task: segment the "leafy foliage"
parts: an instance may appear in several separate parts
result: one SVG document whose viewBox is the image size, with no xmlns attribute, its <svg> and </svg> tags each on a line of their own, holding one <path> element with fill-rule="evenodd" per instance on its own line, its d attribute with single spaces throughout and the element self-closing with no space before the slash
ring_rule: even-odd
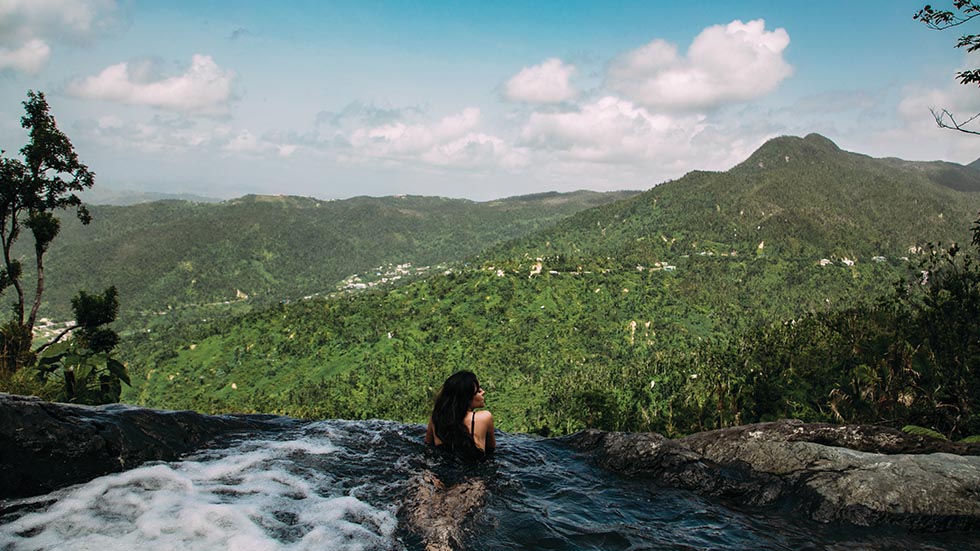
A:
<svg viewBox="0 0 980 551">
<path fill-rule="evenodd" d="M 60 222 L 53 211 L 73 207 L 81 224 L 90 222 L 90 216 L 75 193 L 91 187 L 95 176 L 80 162 L 67 136 L 58 129 L 43 93 L 29 91 L 27 101 L 23 102 L 26 113 L 21 122 L 29 134 L 29 141 L 20 151 L 23 161 L 3 157 L 0 151 L 0 244 L 3 254 L 3 267 L 0 271 L 0 294 L 12 286 L 18 295 L 14 307 L 14 319 L 6 324 L 0 334 L 3 340 L 0 359 L 0 371 L 15 371 L 32 357 L 31 351 L 32 335 L 45 288 L 44 255 L 60 230 Z M 28 297 L 22 283 L 23 272 L 20 261 L 14 256 L 13 247 L 24 227 L 30 230 L 34 239 L 33 254 L 35 260 L 33 274 L 36 284 L 32 301 Z M 28 314 L 27 304 L 32 305 Z"/>
<path fill-rule="evenodd" d="M 903 432 L 914 435 L 931 437 L 936 439 L 945 440 L 947 439 L 945 435 L 931 429 L 914 425 L 907 425 L 901 429 Z"/>
<path fill-rule="evenodd" d="M 75 332 L 69 341 L 52 344 L 40 353 L 36 366 L 38 378 L 42 381 L 53 379 L 63 382 L 63 390 L 54 397 L 60 401 L 90 404 L 100 404 L 118 402 L 122 383 L 131 384 L 126 366 L 113 356 L 113 351 L 119 339 L 117 334 L 106 326 L 114 321 L 118 310 L 117 291 L 111 286 L 100 295 L 92 295 L 82 292 L 71 302 L 77 322 Z"/>
</svg>

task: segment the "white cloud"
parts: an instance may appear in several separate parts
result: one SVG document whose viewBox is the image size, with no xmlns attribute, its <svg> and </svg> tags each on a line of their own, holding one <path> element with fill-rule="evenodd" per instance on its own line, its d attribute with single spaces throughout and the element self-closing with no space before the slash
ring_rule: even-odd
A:
<svg viewBox="0 0 980 551">
<path fill-rule="evenodd" d="M 554 113 L 533 113 L 521 133 L 521 143 L 536 149 L 562 152 L 564 156 L 583 161 L 617 163 L 629 163 L 663 156 L 668 151 L 679 153 L 687 144 L 689 138 L 703 128 L 704 117 L 700 115 L 671 116 L 663 114 L 655 114 L 629 101 L 611 96 L 607 96 L 573 111 Z"/>
<path fill-rule="evenodd" d="M 421 158 L 427 163 L 438 166 L 476 168 L 483 167 L 488 168 L 499 167 L 512 170 L 524 167 L 529 163 L 526 153 L 520 149 L 516 149 L 502 139 L 498 137 L 481 133 L 471 133 L 446 143 L 438 145 L 423 153 Z"/>
<path fill-rule="evenodd" d="M 0 37 L 15 42 L 21 42 L 44 36 L 55 37 L 77 41 L 86 41 L 94 38 L 119 23 L 121 13 L 117 2 L 113 0 L 4 0 L 0 5 Z"/>
<path fill-rule="evenodd" d="M 190 68 L 182 75 L 165 78 L 149 75 L 148 63 L 122 63 L 110 66 L 97 75 L 71 82 L 66 89 L 69 94 L 77 97 L 106 100 L 138 105 L 143 105 L 190 114 L 211 115 L 226 115 L 229 110 L 229 104 L 234 98 L 232 87 L 235 76 L 233 71 L 221 69 L 210 56 L 197 54 L 193 56 Z"/>
<path fill-rule="evenodd" d="M 291 157 L 297 150 L 298 145 L 267 134 L 258 135 L 247 129 L 235 129 L 227 124 L 209 119 L 192 120 L 179 117 L 169 118 L 154 117 L 148 121 L 128 121 L 110 113 L 95 120 L 87 120 L 77 123 L 74 130 L 83 139 L 92 141 L 104 148 L 151 153 L 164 153 L 180 155 L 195 153 L 213 158 L 219 156 L 226 157 L 268 159 Z"/>
<path fill-rule="evenodd" d="M 0 69 L 10 69 L 36 75 L 46 64 L 51 54 L 50 42 L 86 43 L 103 36 L 121 23 L 122 19 L 117 2 L 113 0 L 2 0 L 0 4 Z"/>
<path fill-rule="evenodd" d="M 318 141 L 322 148 L 334 150 L 339 160 L 346 163 L 385 163 L 423 167 L 484 169 L 497 168 L 512 168 L 523 166 L 525 159 L 521 151 L 513 147 L 504 139 L 479 131 L 482 117 L 479 109 L 471 107 L 437 120 L 426 119 L 418 109 L 375 109 L 357 105 L 338 115 L 322 115 L 317 119 L 324 127 Z"/>
<path fill-rule="evenodd" d="M 226 152 L 252 157 L 289 157 L 294 154 L 297 148 L 296 144 L 290 144 L 278 143 L 255 135 L 247 130 L 242 130 L 235 135 L 226 143 L 222 146 L 222 150 Z"/>
<path fill-rule="evenodd" d="M 481 113 L 479 109 L 474 107 L 468 107 L 458 114 L 449 116 L 442 119 L 432 127 L 433 137 L 438 140 L 443 140 L 455 138 L 475 128 L 480 122 Z"/>
<path fill-rule="evenodd" d="M 789 34 L 782 28 L 767 32 L 762 19 L 746 23 L 736 20 L 724 26 L 718 25 L 706 28 L 694 39 L 685 56 L 679 55 L 676 46 L 661 40 L 655 40 L 614 60 L 608 69 L 605 85 L 636 102 L 651 107 L 689 109 L 709 109 L 729 103 L 749 101 L 767 94 L 793 73 L 792 67 L 781 57 L 789 42 Z"/>
<path fill-rule="evenodd" d="M 37 74 L 46 64 L 50 56 L 50 47 L 43 41 L 38 39 L 34 39 L 15 49 L 0 47 L 0 70 L 10 69 L 32 74 Z"/>
<path fill-rule="evenodd" d="M 576 96 L 576 92 L 569 82 L 576 69 L 573 65 L 566 65 L 558 58 L 551 58 L 539 65 L 524 68 L 506 83 L 504 93 L 505 97 L 510 101 L 530 103 L 558 103 L 570 100 Z"/>
<path fill-rule="evenodd" d="M 77 122 L 75 131 L 79 133 L 80 138 L 93 141 L 103 147 L 153 153 L 162 152 L 171 153 L 186 153 L 194 149 L 218 149 L 234 137 L 233 130 L 225 124 L 197 124 L 183 120 L 165 120 L 156 117 L 147 122 L 126 121 L 115 115 L 101 116 L 97 121 L 85 120 Z"/>
</svg>

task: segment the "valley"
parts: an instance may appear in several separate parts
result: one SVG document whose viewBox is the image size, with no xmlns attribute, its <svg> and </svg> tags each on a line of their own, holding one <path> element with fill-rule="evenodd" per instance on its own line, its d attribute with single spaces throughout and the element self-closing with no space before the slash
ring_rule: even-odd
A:
<svg viewBox="0 0 980 551">
<path fill-rule="evenodd" d="M 877 159 L 842 151 L 822 136 L 773 139 L 745 162 L 725 173 L 695 172 L 644 193 L 583 210 L 546 227 L 466 255 L 429 272 L 374 288 L 348 278 L 352 291 L 245 309 L 234 315 L 186 314 L 151 322 L 152 330 L 128 333 L 121 349 L 133 375 L 133 387 L 124 391 L 124 400 L 154 407 L 195 409 L 206 412 L 269 412 L 309 418 L 384 418 L 421 423 L 437 382 L 458 368 L 478 371 L 504 430 L 563 435 L 586 427 L 676 434 L 780 417 L 857 422 L 928 422 L 947 431 L 964 430 L 962 420 L 926 419 L 944 395 L 908 396 L 909 389 L 941 375 L 937 357 L 916 327 L 932 314 L 920 306 L 926 291 L 907 288 L 944 257 L 944 244 L 969 242 L 971 225 L 980 204 L 980 173 L 960 166 L 951 181 L 948 167 Z M 895 366 L 916 365 L 910 373 Z"/>
</svg>

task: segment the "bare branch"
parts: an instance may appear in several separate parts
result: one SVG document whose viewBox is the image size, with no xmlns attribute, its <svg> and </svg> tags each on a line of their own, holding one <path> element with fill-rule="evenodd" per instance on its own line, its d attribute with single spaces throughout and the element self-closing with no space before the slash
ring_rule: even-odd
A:
<svg viewBox="0 0 980 551">
<path fill-rule="evenodd" d="M 934 108 L 930 110 L 938 126 L 945 129 L 950 129 L 969 134 L 980 135 L 980 131 L 971 130 L 964 127 L 977 119 L 980 115 L 979 113 L 962 122 L 957 122 L 954 117 L 946 108 L 938 112 Z"/>
<path fill-rule="evenodd" d="M 35 350 L 35 354 L 39 354 L 48 347 L 55 344 L 59 341 L 66 335 L 73 330 L 78 328 L 80 326 L 76 324 L 66 328 L 53 339 L 41 346 Z"/>
</svg>

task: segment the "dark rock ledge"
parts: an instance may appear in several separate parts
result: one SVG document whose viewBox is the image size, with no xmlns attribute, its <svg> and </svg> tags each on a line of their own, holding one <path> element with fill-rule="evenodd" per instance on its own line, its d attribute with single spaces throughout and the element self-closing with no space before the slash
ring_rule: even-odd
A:
<svg viewBox="0 0 980 551">
<path fill-rule="evenodd" d="M 257 431 L 282 428 L 289 419 L 275 416 L 247 415 L 210 416 L 188 411 L 161 411 L 122 405 L 91 407 L 47 402 L 39 399 L 0 393 L 0 499 L 32 496 L 46 493 L 65 486 L 90 480 L 99 476 L 132 468 L 150 460 L 173 460 L 186 453 L 204 447 L 218 438 L 242 431 Z"/>
<path fill-rule="evenodd" d="M 737 506 L 781 505 L 819 522 L 847 522 L 859 525 L 893 524 L 920 531 L 980 530 L 980 445 L 968 445 L 905 434 L 896 430 L 877 426 L 812 424 L 795 421 L 778 421 L 705 432 L 674 440 L 652 433 L 609 433 L 589 430 L 561 439 L 573 448 L 590 453 L 601 466 L 625 474 L 647 476 L 671 486 L 722 499 Z"/>
</svg>

